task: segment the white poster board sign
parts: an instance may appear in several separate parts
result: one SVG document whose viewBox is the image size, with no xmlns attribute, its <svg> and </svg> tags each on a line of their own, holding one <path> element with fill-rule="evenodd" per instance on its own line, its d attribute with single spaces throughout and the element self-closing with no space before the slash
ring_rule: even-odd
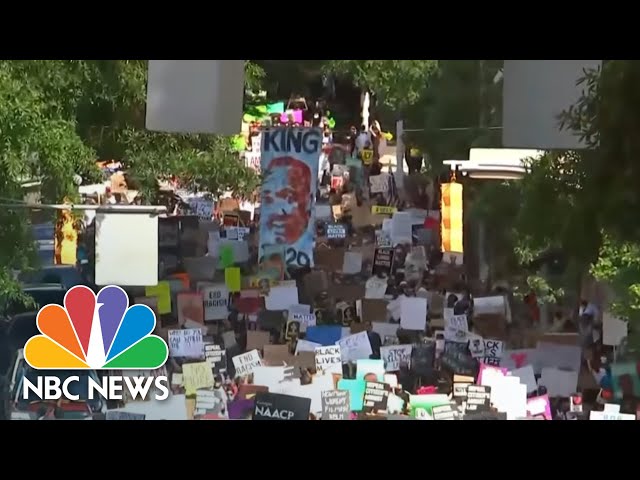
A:
<svg viewBox="0 0 640 480">
<path fill-rule="evenodd" d="M 389 188 L 389 174 L 384 172 L 378 175 L 369 177 L 370 186 L 370 190 L 372 194 L 382 193 L 386 193 Z"/>
<path fill-rule="evenodd" d="M 603 345 L 612 346 L 619 346 L 624 338 L 626 338 L 628 334 L 628 325 L 625 321 L 613 316 L 606 312 L 603 315 Z"/>
<path fill-rule="evenodd" d="M 341 375 L 343 373 L 342 366 L 342 360 L 341 347 L 338 345 L 333 345 L 331 346 L 319 347 L 315 349 L 315 359 L 317 371 L 326 374 L 333 373 Z"/>
<path fill-rule="evenodd" d="M 360 359 L 367 359 L 373 352 L 369 340 L 367 332 L 363 331 L 343 338 L 336 343 L 341 349 L 342 362 L 345 363 L 350 362 L 354 362 Z"/>
<path fill-rule="evenodd" d="M 474 315 L 478 316 L 483 315 L 506 315 L 505 296 L 491 296 L 489 297 L 474 297 Z"/>
<path fill-rule="evenodd" d="M 194 328 L 192 329 L 169 330 L 168 337 L 170 356 L 176 358 L 202 358 L 204 355 L 204 348 L 201 328 Z"/>
<path fill-rule="evenodd" d="M 233 363 L 236 373 L 236 377 L 245 377 L 249 375 L 253 372 L 255 368 L 263 366 L 258 349 L 233 357 Z"/>
<path fill-rule="evenodd" d="M 415 297 L 401 297 L 400 307 L 401 327 L 407 330 L 413 330 L 422 331 L 426 328 L 427 305 L 427 299 Z"/>
<path fill-rule="evenodd" d="M 100 286 L 112 285 L 127 286 L 154 286 L 158 284 L 158 216 L 148 211 L 137 213 L 141 207 L 125 207 L 126 213 L 107 212 L 97 209 L 95 220 L 95 283 Z M 135 231 L 135 238 L 125 233 Z"/>
<path fill-rule="evenodd" d="M 393 345 L 389 346 L 381 346 L 381 358 L 384 363 L 385 372 L 392 372 L 399 371 L 401 364 L 405 364 L 409 368 L 413 346 L 411 345 Z"/>
<path fill-rule="evenodd" d="M 208 285 L 202 288 L 202 292 L 204 301 L 204 317 L 205 321 L 223 320 L 227 319 L 229 312 L 228 308 L 229 296 L 229 291 L 225 284 L 217 284 L 213 285 Z"/>
<path fill-rule="evenodd" d="M 193 212 L 199 219 L 207 221 L 211 221 L 213 215 L 214 209 L 214 201 L 199 197 L 193 197 L 188 199 L 188 203 Z"/>
</svg>

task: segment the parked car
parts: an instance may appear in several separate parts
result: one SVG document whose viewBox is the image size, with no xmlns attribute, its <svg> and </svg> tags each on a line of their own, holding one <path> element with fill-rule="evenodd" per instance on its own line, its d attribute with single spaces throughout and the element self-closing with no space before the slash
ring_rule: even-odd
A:
<svg viewBox="0 0 640 480">
<path fill-rule="evenodd" d="M 4 418 L 11 420 L 35 420 L 44 416 L 53 419 L 84 420 L 92 419 L 95 413 L 103 412 L 106 408 L 106 402 L 98 396 L 90 400 L 88 382 L 91 377 L 95 382 L 100 383 L 97 373 L 93 370 L 47 370 L 45 375 L 58 377 L 63 383 L 69 376 L 78 376 L 80 380 L 69 385 L 72 394 L 80 396 L 78 401 L 70 401 L 54 402 L 41 400 L 31 392 L 29 398 L 25 399 L 23 395 L 23 384 L 25 377 L 35 384 L 37 383 L 36 377 L 44 372 L 39 372 L 31 368 L 24 359 L 24 350 L 20 349 L 15 353 L 14 361 L 4 381 L 3 395 L 5 399 L 4 406 L 5 414 Z M 52 415 L 49 417 L 48 412 Z"/>
<path fill-rule="evenodd" d="M 53 223 L 44 223 L 42 224 L 36 224 L 32 225 L 33 236 L 36 243 L 38 255 L 42 266 L 49 266 L 54 264 L 54 251 L 55 243 L 54 239 L 55 235 L 55 227 Z"/>
<path fill-rule="evenodd" d="M 34 300 L 29 304 L 25 304 L 19 301 L 8 301 L 0 302 L 0 375 L 5 375 L 17 350 L 23 347 L 27 340 L 38 333 L 36 322 L 37 312 L 43 306 L 49 304 L 55 304 L 63 306 L 64 298 L 67 291 L 62 284 L 41 284 L 39 285 L 27 285 L 23 287 L 23 292 Z"/>
<path fill-rule="evenodd" d="M 80 268 L 70 265 L 49 265 L 37 270 L 20 272 L 17 279 L 24 284 L 61 284 L 67 290 L 78 285 L 85 285 L 97 291 L 96 286 L 85 276 Z"/>
</svg>

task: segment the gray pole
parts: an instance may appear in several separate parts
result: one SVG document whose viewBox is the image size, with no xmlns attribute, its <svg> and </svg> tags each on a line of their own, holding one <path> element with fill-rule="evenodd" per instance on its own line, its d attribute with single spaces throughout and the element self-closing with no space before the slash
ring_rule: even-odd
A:
<svg viewBox="0 0 640 480">
<path fill-rule="evenodd" d="M 487 281 L 489 277 L 490 267 L 487 260 L 486 249 L 486 233 L 485 224 L 483 219 L 479 219 L 478 224 L 478 241 L 477 245 L 478 251 L 478 270 L 479 278 L 483 283 Z M 479 100 L 479 117 L 478 119 L 480 130 L 482 133 L 486 127 L 486 110 L 485 106 L 486 94 L 485 69 L 484 60 L 479 60 L 479 69 L 480 85 L 478 102 Z"/>
</svg>

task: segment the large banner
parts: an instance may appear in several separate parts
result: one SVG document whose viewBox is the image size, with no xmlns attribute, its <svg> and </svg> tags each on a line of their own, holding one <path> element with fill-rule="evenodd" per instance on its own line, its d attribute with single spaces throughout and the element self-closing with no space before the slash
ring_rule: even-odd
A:
<svg viewBox="0 0 640 480">
<path fill-rule="evenodd" d="M 261 166 L 263 174 L 263 182 L 261 191 L 260 240 L 260 258 L 262 262 L 266 246 L 281 245 L 285 247 L 285 260 L 287 268 L 313 267 L 313 250 L 315 235 L 315 200 L 317 185 L 319 158 L 322 146 L 322 131 L 318 128 L 275 128 L 262 131 Z"/>
</svg>

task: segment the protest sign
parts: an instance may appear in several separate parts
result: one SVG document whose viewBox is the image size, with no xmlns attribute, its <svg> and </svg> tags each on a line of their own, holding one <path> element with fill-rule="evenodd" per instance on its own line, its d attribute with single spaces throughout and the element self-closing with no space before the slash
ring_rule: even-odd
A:
<svg viewBox="0 0 640 480">
<path fill-rule="evenodd" d="M 426 326 L 427 304 L 427 299 L 414 297 L 402 297 L 400 303 L 400 320 L 401 328 L 408 330 L 414 330 L 423 331 Z"/>
<path fill-rule="evenodd" d="M 389 206 L 380 206 L 374 205 L 371 209 L 372 214 L 377 215 L 392 215 L 397 212 L 397 208 Z"/>
<path fill-rule="evenodd" d="M 309 313 L 293 313 L 289 309 L 289 317 L 290 321 L 297 322 L 299 326 L 299 331 L 303 333 L 307 331 L 308 327 L 316 325 L 316 318 L 315 314 Z"/>
<path fill-rule="evenodd" d="M 202 220 L 209 221 L 212 219 L 214 207 L 214 202 L 210 200 L 200 197 L 192 197 L 187 200 L 188 204 L 192 211 L 198 218 Z"/>
<path fill-rule="evenodd" d="M 201 293 L 192 293 L 177 293 L 177 307 L 178 321 L 179 325 L 186 325 L 189 327 L 195 327 L 199 324 L 204 325 L 204 318 L 203 297 Z"/>
<path fill-rule="evenodd" d="M 455 420 L 456 416 L 456 413 L 450 404 L 445 405 L 435 406 L 432 409 L 432 416 L 434 420 Z"/>
<path fill-rule="evenodd" d="M 383 383 L 379 382 L 368 382 L 365 383 L 365 391 L 363 401 L 363 410 L 366 412 L 381 412 L 386 410 L 391 387 Z"/>
<path fill-rule="evenodd" d="M 258 325 L 261 329 L 266 331 L 269 330 L 281 331 L 285 326 L 288 319 L 288 312 L 285 310 L 272 311 L 268 310 L 263 310 L 258 313 L 257 322 Z"/>
<path fill-rule="evenodd" d="M 168 336 L 170 356 L 177 358 L 202 358 L 204 354 L 202 332 L 198 327 L 194 329 L 170 330 L 169 329 Z"/>
<path fill-rule="evenodd" d="M 183 384 L 186 396 L 195 395 L 198 389 L 212 388 L 214 385 L 214 378 L 212 370 L 208 362 L 201 362 L 197 363 L 182 364 L 183 376 Z"/>
<path fill-rule="evenodd" d="M 367 358 L 372 354 L 372 350 L 367 333 L 367 331 L 344 337 L 335 343 L 341 347 L 342 362 L 345 363 Z"/>
<path fill-rule="evenodd" d="M 482 412 L 465 414 L 462 419 L 465 420 L 507 420 L 507 414 L 502 412 L 484 411 Z"/>
<path fill-rule="evenodd" d="M 146 415 L 142 414 L 126 412 L 127 411 L 121 411 L 107 410 L 106 415 L 106 420 L 136 420 L 138 421 L 145 420 Z"/>
<path fill-rule="evenodd" d="M 395 345 L 391 346 L 384 346 L 380 348 L 381 357 L 384 362 L 385 372 L 391 372 L 400 370 L 400 365 L 404 364 L 408 367 L 410 366 L 413 347 L 412 345 Z"/>
<path fill-rule="evenodd" d="M 347 234 L 346 226 L 343 224 L 331 223 L 326 225 L 326 235 L 328 240 L 343 240 L 346 238 Z"/>
<path fill-rule="evenodd" d="M 527 385 L 527 393 L 535 392 L 538 388 L 535 376 L 533 367 L 531 365 L 527 365 L 527 366 L 512 370 L 511 372 L 511 376 L 520 378 L 520 383 Z"/>
<path fill-rule="evenodd" d="M 544 395 L 542 396 L 534 397 L 527 399 L 527 417 L 541 418 L 545 420 L 553 420 L 552 416 L 550 403 L 548 395 Z"/>
<path fill-rule="evenodd" d="M 466 344 L 463 343 L 453 342 L 445 340 L 445 346 L 441 361 L 442 366 L 454 373 L 462 375 L 475 376 L 478 368 L 478 362 L 472 357 Z"/>
<path fill-rule="evenodd" d="M 275 393 L 263 392 L 255 394 L 255 406 L 253 416 L 253 420 L 308 420 L 311 407 L 311 399 Z"/>
<path fill-rule="evenodd" d="M 365 285 L 365 299 L 384 299 L 388 288 L 388 281 L 386 277 L 380 278 L 377 276 L 371 276 L 367 281 Z M 386 320 L 386 303 L 385 301 L 384 306 L 385 317 L 381 320 Z M 362 313 L 360 317 L 369 319 L 371 317 L 365 317 Z M 357 301 L 362 305 L 362 299 Z M 374 272 L 376 271 L 376 267 L 374 265 Z"/>
<path fill-rule="evenodd" d="M 216 374 L 226 371 L 227 367 L 227 363 L 226 350 L 219 345 L 209 344 L 204 345 L 205 360 L 209 363 L 210 367 Z"/>
<path fill-rule="evenodd" d="M 495 366 L 500 366 L 501 359 L 503 354 L 503 342 L 501 341 L 484 339 L 484 357 L 483 364 Z"/>
<path fill-rule="evenodd" d="M 537 385 L 545 387 L 550 398 L 559 397 L 567 398 L 577 391 L 578 375 L 578 371 L 562 370 L 554 368 L 542 368 L 541 375 Z"/>
<path fill-rule="evenodd" d="M 410 395 L 409 402 L 411 409 L 410 416 L 422 420 L 432 419 L 432 410 L 434 406 L 448 405 L 449 401 L 448 396 L 443 394 L 426 394 L 424 395 Z"/>
<path fill-rule="evenodd" d="M 241 272 L 240 268 L 236 267 L 229 267 L 225 269 L 225 284 L 229 292 L 236 293 L 241 291 L 241 287 L 242 281 L 241 276 Z"/>
<path fill-rule="evenodd" d="M 215 391 L 201 389 L 196 391 L 196 402 L 194 415 L 201 416 L 211 414 L 218 415 L 222 413 L 225 405 L 222 396 L 217 394 Z"/>
<path fill-rule="evenodd" d="M 202 287 L 202 292 L 204 300 L 204 321 L 222 320 L 226 319 L 229 314 L 228 306 L 229 296 L 229 290 L 225 284 L 215 284 Z"/>
<path fill-rule="evenodd" d="M 356 380 L 374 381 L 383 382 L 385 373 L 383 360 L 375 359 L 359 359 L 356 363 Z"/>
<path fill-rule="evenodd" d="M 393 248 L 390 232 L 382 230 L 375 230 L 375 243 L 377 247 L 388 248 Z"/>
<path fill-rule="evenodd" d="M 358 274 L 362 271 L 363 257 L 362 252 L 352 251 L 348 251 L 344 253 L 343 262 L 342 273 L 346 275 L 354 275 Z"/>
<path fill-rule="evenodd" d="M 466 336 L 469 342 L 469 350 L 471 354 L 474 358 L 483 358 L 485 354 L 485 345 L 484 340 L 481 336 L 468 332 Z"/>
<path fill-rule="evenodd" d="M 295 268 L 313 267 L 313 247 L 315 236 L 315 184 L 318 174 L 318 165 L 322 144 L 322 131 L 317 128 L 275 128 L 262 131 L 261 166 L 264 177 L 261 194 L 260 237 L 260 248 L 259 257 L 263 258 L 263 245 L 286 244 L 286 266 Z"/>
<path fill-rule="evenodd" d="M 416 375 L 427 376 L 433 374 L 435 356 L 436 342 L 434 341 L 428 341 L 430 342 L 414 344 L 412 349 L 411 358 L 411 369 Z"/>
<path fill-rule="evenodd" d="M 300 332 L 300 322 L 290 318 L 289 319 L 286 324 L 285 333 L 285 340 L 291 340 L 298 337 Z"/>
<path fill-rule="evenodd" d="M 381 174 L 369 177 L 370 187 L 370 191 L 372 194 L 381 193 L 386 193 L 389 189 L 389 174 L 383 172 Z"/>
<path fill-rule="evenodd" d="M 268 294 L 265 298 L 265 309 L 272 311 L 283 311 L 288 310 L 291 305 L 299 305 L 297 286 L 283 286 L 281 283 L 279 286 L 273 287 L 270 290 Z"/>
<path fill-rule="evenodd" d="M 538 342 L 536 349 L 536 360 L 537 374 L 546 367 L 579 372 L 582 360 L 582 348 L 578 345 L 562 345 L 554 343 L 544 342 Z"/>
<path fill-rule="evenodd" d="M 252 350 L 252 351 L 236 356 L 232 359 L 236 373 L 236 377 L 244 377 L 250 375 L 255 367 L 263 366 L 260 356 L 259 352 L 256 350 Z"/>
<path fill-rule="evenodd" d="M 315 354 L 315 349 L 321 347 L 320 344 L 303 339 L 297 339 L 295 351 L 295 355 L 306 352 Z"/>
<path fill-rule="evenodd" d="M 350 416 L 350 407 L 349 392 L 345 390 L 328 390 L 322 392 L 322 420 L 349 420 Z"/>
<path fill-rule="evenodd" d="M 333 373 L 341 375 L 343 374 L 342 365 L 341 349 L 339 345 L 333 345 L 331 346 L 319 347 L 315 349 L 315 356 L 316 368 L 318 372 L 327 373 Z"/>
<path fill-rule="evenodd" d="M 248 330 L 247 335 L 246 350 L 248 351 L 256 349 L 262 350 L 264 346 L 270 344 L 271 335 L 268 331 Z"/>
<path fill-rule="evenodd" d="M 383 275 L 388 277 L 391 276 L 393 265 L 394 253 L 394 249 L 390 247 L 385 248 L 381 247 L 377 247 L 375 250 L 373 262 L 373 275 Z"/>
<path fill-rule="evenodd" d="M 631 414 L 620 414 L 620 405 L 614 404 L 604 404 L 604 411 L 591 411 L 589 420 L 612 420 L 616 421 L 625 420 L 636 420 L 636 416 Z"/>
<path fill-rule="evenodd" d="M 444 315 L 445 329 L 445 339 L 453 341 L 459 341 L 463 343 L 467 341 L 468 323 L 466 315 Z"/>
<path fill-rule="evenodd" d="M 160 281 L 154 286 L 149 286 L 145 287 L 145 297 L 157 297 L 157 312 L 161 315 L 169 314 L 172 310 L 171 291 L 169 282 L 165 281 Z"/>
<path fill-rule="evenodd" d="M 467 398 L 467 387 L 473 383 L 465 382 L 455 382 L 454 380 L 452 392 L 453 399 L 461 399 L 463 400 Z"/>
<path fill-rule="evenodd" d="M 487 411 L 490 409 L 491 387 L 478 385 L 468 385 L 466 395 L 466 405 L 465 412 Z"/>
</svg>

